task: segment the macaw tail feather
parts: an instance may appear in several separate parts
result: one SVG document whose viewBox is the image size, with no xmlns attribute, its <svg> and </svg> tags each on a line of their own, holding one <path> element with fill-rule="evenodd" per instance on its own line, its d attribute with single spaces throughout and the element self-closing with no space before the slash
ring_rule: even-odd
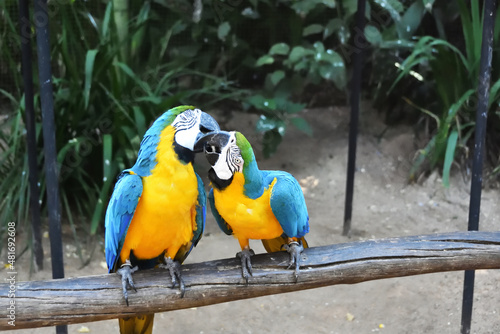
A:
<svg viewBox="0 0 500 334">
<path fill-rule="evenodd" d="M 152 334 L 154 318 L 154 314 L 146 314 L 140 315 L 134 317 L 120 318 L 119 320 L 120 334 Z"/>
<path fill-rule="evenodd" d="M 279 236 L 279 237 L 272 239 L 263 239 L 261 240 L 263 245 L 268 253 L 280 251 L 284 250 L 282 246 L 288 243 L 288 237 L 284 236 Z M 297 239 L 297 241 L 301 241 L 303 245 L 304 248 L 308 248 L 308 244 L 304 237 L 302 237 Z"/>
</svg>

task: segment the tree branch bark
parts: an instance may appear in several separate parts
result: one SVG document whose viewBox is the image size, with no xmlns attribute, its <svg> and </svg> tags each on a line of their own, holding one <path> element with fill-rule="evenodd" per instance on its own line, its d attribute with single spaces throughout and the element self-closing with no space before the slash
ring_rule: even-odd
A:
<svg viewBox="0 0 500 334">
<path fill-rule="evenodd" d="M 15 300 L 15 327 L 8 325 L 7 314 L 0 323 L 0 330 L 50 326 L 111 319 L 141 313 L 160 312 L 202 306 L 243 299 L 339 284 L 352 284 L 372 280 L 449 271 L 483 269 L 500 269 L 500 232 L 458 232 L 451 233 L 362 241 L 306 249 L 302 255 L 301 270 L 297 283 L 294 278 L 293 270 L 287 270 L 288 254 L 284 252 L 257 255 L 252 258 L 253 274 L 247 286 L 241 276 L 239 259 L 225 259 L 201 263 L 184 265 L 182 271 L 186 287 L 185 297 L 181 299 L 179 290 L 170 288 L 170 279 L 165 270 L 157 269 L 134 273 L 137 292 L 131 291 L 129 295 L 130 307 L 126 306 L 122 294 L 120 276 L 113 274 L 43 281 L 17 282 L 15 299 L 8 299 L 9 284 L 0 284 L 0 310 L 4 314 L 11 301 Z"/>
</svg>

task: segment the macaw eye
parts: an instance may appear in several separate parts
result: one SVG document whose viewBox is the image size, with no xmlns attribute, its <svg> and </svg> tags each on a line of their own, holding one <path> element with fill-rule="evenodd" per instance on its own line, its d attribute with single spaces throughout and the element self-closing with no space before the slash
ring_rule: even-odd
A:
<svg viewBox="0 0 500 334">
<path fill-rule="evenodd" d="M 241 164 L 242 163 L 242 159 L 238 158 L 235 158 L 235 163 L 237 164 Z"/>
</svg>

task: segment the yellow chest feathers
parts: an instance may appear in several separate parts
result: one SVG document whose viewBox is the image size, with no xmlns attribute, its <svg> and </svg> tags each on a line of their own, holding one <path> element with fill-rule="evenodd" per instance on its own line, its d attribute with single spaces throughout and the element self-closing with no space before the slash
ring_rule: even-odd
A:
<svg viewBox="0 0 500 334">
<path fill-rule="evenodd" d="M 157 256 L 165 250 L 173 257 L 179 248 L 190 241 L 196 228 L 196 208 L 198 193 L 197 177 L 191 164 L 184 164 L 178 160 L 173 148 L 174 127 L 168 126 L 162 133 L 157 149 L 157 164 L 150 175 L 143 178 L 143 191 L 128 231 L 122 251 L 122 256 L 126 257 L 132 248 L 136 257 L 145 259 Z"/>
<path fill-rule="evenodd" d="M 233 179 L 230 185 L 221 191 L 214 188 L 214 199 L 217 210 L 221 216 L 229 225 L 237 238 L 258 239 L 268 239 L 280 236 L 284 232 L 272 211 L 270 204 L 270 197 L 272 188 L 276 182 L 276 178 L 258 199 L 252 199 L 244 195 L 244 185 L 245 181 L 242 173 L 238 172 L 234 174 Z"/>
</svg>

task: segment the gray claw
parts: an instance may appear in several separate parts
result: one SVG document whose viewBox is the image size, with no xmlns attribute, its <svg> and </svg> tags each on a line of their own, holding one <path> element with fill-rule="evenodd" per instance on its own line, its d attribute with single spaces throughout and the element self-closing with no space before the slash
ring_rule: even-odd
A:
<svg viewBox="0 0 500 334">
<path fill-rule="evenodd" d="M 130 263 L 124 263 L 121 268 L 117 270 L 117 274 L 121 275 L 122 287 L 123 295 L 126 302 L 126 305 L 129 306 L 128 297 L 128 286 L 132 287 L 137 293 L 137 290 L 135 286 L 132 278 L 132 274 L 136 271 L 138 270 L 138 266 L 132 267 Z"/>
<path fill-rule="evenodd" d="M 246 281 L 247 285 L 248 284 L 248 280 L 250 276 L 252 276 L 251 256 L 255 255 L 254 251 L 251 249 L 246 248 L 236 254 L 236 257 L 240 258 L 242 267 L 242 276 Z"/>
<path fill-rule="evenodd" d="M 288 244 L 284 245 L 284 249 L 290 254 L 290 260 L 289 265 L 287 269 L 291 269 L 294 265 L 295 268 L 294 273 L 295 277 L 295 281 L 297 282 L 299 273 L 300 263 L 300 256 L 304 249 L 303 245 L 301 241 L 297 242 L 293 241 Z"/>
<path fill-rule="evenodd" d="M 165 264 L 161 264 L 159 267 L 161 268 L 168 269 L 171 277 L 172 283 L 172 288 L 174 288 L 178 282 L 181 294 L 181 298 L 183 298 L 185 293 L 185 287 L 184 282 L 181 275 L 181 266 L 179 262 L 175 261 L 168 257 L 165 257 Z"/>
</svg>

